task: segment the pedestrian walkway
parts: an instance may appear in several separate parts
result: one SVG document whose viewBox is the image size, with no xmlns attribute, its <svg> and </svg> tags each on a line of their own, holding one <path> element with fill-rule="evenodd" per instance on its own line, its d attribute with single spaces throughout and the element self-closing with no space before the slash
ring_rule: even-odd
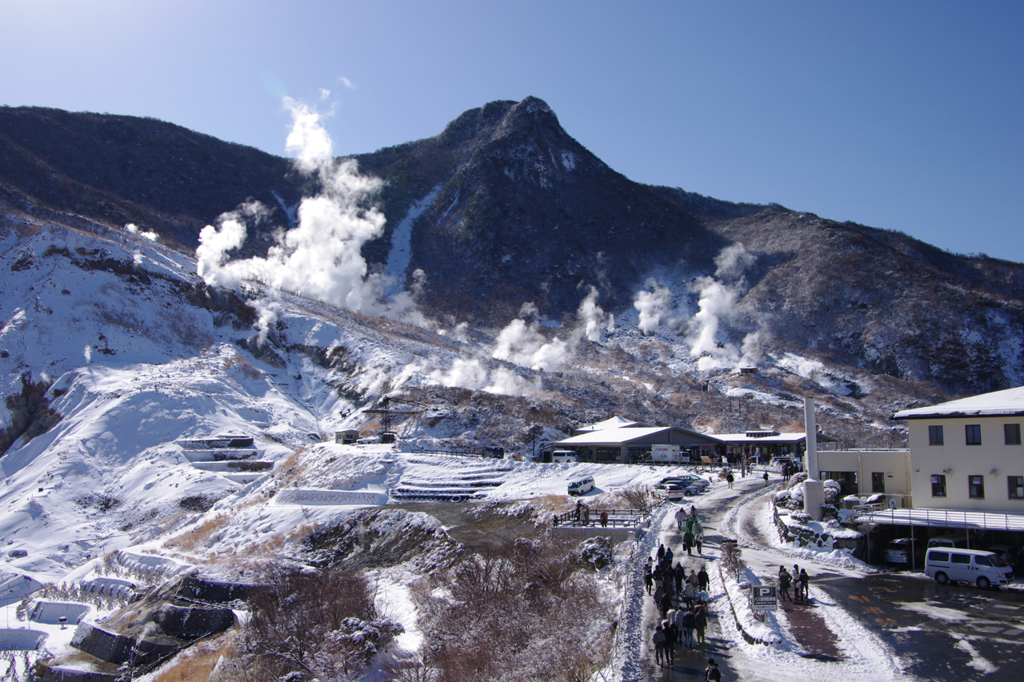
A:
<svg viewBox="0 0 1024 682">
<path fill-rule="evenodd" d="M 647 598 L 645 609 L 646 639 L 649 649 L 650 680 L 703 680 L 708 658 L 715 658 L 721 667 L 724 679 L 736 679 L 730 672 L 726 661 L 732 642 L 723 636 L 719 621 L 727 612 L 722 609 L 722 595 L 713 595 L 707 610 L 708 619 L 704 642 L 693 649 L 687 649 L 681 642 L 676 645 L 673 664 L 668 666 L 658 666 L 655 659 L 652 642 L 655 625 L 660 622 L 660 615 L 651 598 Z M 701 555 L 694 548 L 689 556 L 683 548 L 683 538 L 677 527 L 673 514 L 666 514 L 660 530 L 659 539 L 653 545 L 663 544 L 673 552 L 673 565 L 680 562 L 689 576 L 690 570 L 699 571 L 702 565 L 710 574 L 715 570 L 714 566 L 719 556 L 718 546 L 721 540 L 713 526 L 708 525 L 703 515 L 705 543 Z M 682 607 L 683 601 L 677 598 L 676 603 Z"/>
<path fill-rule="evenodd" d="M 740 670 L 733 669 L 735 656 L 745 659 L 728 636 L 736 633 L 732 623 L 724 620 L 734 618 L 717 576 L 722 536 L 717 528 L 739 499 L 750 493 L 759 493 L 762 488 L 761 481 L 750 478 L 737 482 L 736 490 L 729 490 L 729 495 L 713 500 L 706 500 L 699 511 L 705 539 L 702 556 L 697 554 L 696 549 L 689 556 L 683 548 L 682 534 L 677 528 L 673 513 L 665 513 L 657 529 L 651 528 L 659 535 L 653 544 L 655 550 L 660 543 L 673 550 L 673 564 L 680 562 L 688 573 L 703 565 L 712 578 L 712 592 L 708 610 L 708 622 L 705 645 L 689 652 L 680 644 L 676 645 L 676 654 L 672 666 L 657 666 L 652 640 L 656 625 L 662 621 L 651 597 L 647 597 L 644 609 L 645 633 L 650 680 L 702 680 L 708 657 L 714 658 L 720 667 L 724 679 L 740 679 Z M 787 621 L 789 635 L 798 646 L 802 657 L 825 662 L 838 662 L 848 659 L 838 644 L 838 637 L 819 610 L 825 606 L 812 599 L 807 602 L 780 602 L 778 615 Z M 754 537 L 754 541 L 764 548 L 774 544 L 762 537 Z M 757 529 L 743 523 L 743 533 L 756 533 Z M 771 495 L 763 495 L 766 504 Z"/>
<path fill-rule="evenodd" d="M 845 657 L 838 648 L 836 642 L 837 638 L 828 626 L 824 618 L 815 612 L 814 600 L 797 602 L 787 601 L 781 601 L 778 606 L 786 615 L 793 638 L 803 647 L 805 657 L 826 661 L 842 661 Z"/>
</svg>

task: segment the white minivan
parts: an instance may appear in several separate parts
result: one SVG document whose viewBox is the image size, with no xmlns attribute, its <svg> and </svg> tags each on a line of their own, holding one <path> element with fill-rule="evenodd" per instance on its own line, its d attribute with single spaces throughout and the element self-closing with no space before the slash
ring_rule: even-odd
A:
<svg viewBox="0 0 1024 682">
<path fill-rule="evenodd" d="M 593 477 L 586 477 L 569 482 L 568 487 L 568 494 L 571 496 L 578 495 L 582 495 L 594 489 L 595 485 Z"/>
<path fill-rule="evenodd" d="M 939 548 L 928 548 L 925 560 L 925 573 L 941 584 L 960 581 L 975 584 L 984 590 L 996 585 L 1002 585 L 1011 582 L 1014 578 L 1012 568 L 994 553 L 985 551 L 943 547 Z"/>
<path fill-rule="evenodd" d="M 579 461 L 578 455 L 574 451 L 568 450 L 554 450 L 551 454 L 553 463 L 574 463 Z"/>
</svg>

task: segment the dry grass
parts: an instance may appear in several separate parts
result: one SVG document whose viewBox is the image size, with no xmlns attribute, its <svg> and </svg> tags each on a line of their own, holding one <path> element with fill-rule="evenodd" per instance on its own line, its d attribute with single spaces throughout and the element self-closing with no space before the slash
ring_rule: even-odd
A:
<svg viewBox="0 0 1024 682">
<path fill-rule="evenodd" d="M 238 632 L 232 631 L 223 636 L 209 642 L 200 644 L 188 650 L 175 658 L 153 678 L 153 682 L 202 682 L 208 680 L 222 658 L 231 659 L 235 652 L 235 639 Z"/>
<path fill-rule="evenodd" d="M 263 376 L 261 372 L 245 360 L 240 354 L 235 351 L 231 351 L 231 353 L 223 362 L 223 369 L 228 370 L 234 367 L 238 367 L 243 376 L 248 379 L 253 380 L 259 379 Z"/>
<path fill-rule="evenodd" d="M 191 551 L 198 545 L 205 542 L 218 530 L 227 524 L 230 519 L 229 515 L 225 513 L 221 513 L 201 523 L 194 529 L 188 532 L 182 534 L 165 542 L 165 547 L 179 549 L 183 551 Z"/>
<path fill-rule="evenodd" d="M 569 501 L 565 496 L 554 494 L 547 494 L 533 499 L 531 502 L 540 512 L 547 511 L 557 514 L 564 513 L 569 510 L 571 506 Z"/>
<path fill-rule="evenodd" d="M 301 479 L 307 467 L 307 462 L 303 461 L 301 456 L 304 452 L 306 448 L 299 448 L 281 464 L 275 468 L 275 476 L 281 483 L 282 487 L 287 487 Z"/>
</svg>

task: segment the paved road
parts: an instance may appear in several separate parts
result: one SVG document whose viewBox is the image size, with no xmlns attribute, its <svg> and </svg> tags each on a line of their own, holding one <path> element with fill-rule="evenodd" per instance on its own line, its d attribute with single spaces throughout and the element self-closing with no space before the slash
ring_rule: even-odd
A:
<svg viewBox="0 0 1024 682">
<path fill-rule="evenodd" d="M 908 665 L 906 671 L 917 679 L 951 682 L 1021 680 L 1024 673 L 1024 593 L 1013 589 L 982 591 L 976 587 L 940 585 L 919 575 L 883 574 L 856 579 L 838 577 L 816 581 L 827 593 L 868 628 L 878 633 Z"/>
<path fill-rule="evenodd" d="M 825 591 L 832 600 L 883 640 L 902 661 L 908 678 L 932 682 L 1017 681 L 1024 678 L 1024 594 L 1018 587 L 984 591 L 974 586 L 942 586 L 918 573 L 882 573 L 853 578 L 822 567 L 814 570 L 813 584 Z M 748 517 L 738 528 L 744 542 L 762 546 L 771 545 L 750 523 Z M 786 550 L 775 549 L 784 555 Z"/>
<path fill-rule="evenodd" d="M 735 680 L 743 678 L 733 664 L 733 658 L 739 653 L 732 648 L 733 642 L 722 635 L 720 619 L 732 617 L 723 595 L 719 595 L 710 605 L 705 647 L 699 650 L 687 652 L 677 646 L 674 664 L 670 667 L 659 667 L 655 664 L 653 651 L 648 651 L 649 679 L 662 681 L 689 680 L 703 680 L 707 659 L 712 656 L 719 665 L 724 680 Z M 739 498 L 762 487 L 762 481 L 752 478 L 737 481 L 735 489 L 718 496 L 694 498 L 683 505 L 687 510 L 692 501 L 699 502 L 699 515 L 704 529 L 705 543 L 702 556 L 688 556 L 682 549 L 682 536 L 676 530 L 674 522 L 662 532 L 660 541 L 672 549 L 675 555 L 674 561 L 680 561 L 689 573 L 690 568 L 698 570 L 703 563 L 710 574 L 717 571 L 717 563 L 720 555 L 719 548 L 724 537 L 719 530 L 719 525 L 727 512 L 735 506 Z M 645 608 L 645 639 L 649 647 L 655 626 L 659 619 L 652 600 L 648 599 Z"/>
</svg>

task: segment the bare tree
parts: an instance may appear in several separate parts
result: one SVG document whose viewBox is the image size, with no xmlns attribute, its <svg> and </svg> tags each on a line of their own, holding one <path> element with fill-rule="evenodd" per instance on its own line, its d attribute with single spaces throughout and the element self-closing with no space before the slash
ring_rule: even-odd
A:
<svg viewBox="0 0 1024 682">
<path fill-rule="evenodd" d="M 648 513 L 652 510 L 653 504 L 653 498 L 648 487 L 636 483 L 623 487 L 620 492 L 627 505 L 631 508 L 636 509 L 644 513 Z"/>
</svg>

